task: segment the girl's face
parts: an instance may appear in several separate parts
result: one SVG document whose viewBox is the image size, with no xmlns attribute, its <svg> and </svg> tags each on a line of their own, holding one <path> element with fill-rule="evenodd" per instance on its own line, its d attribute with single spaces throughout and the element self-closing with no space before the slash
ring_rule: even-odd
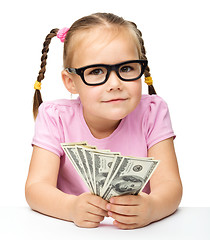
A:
<svg viewBox="0 0 210 240">
<path fill-rule="evenodd" d="M 83 111 L 84 117 L 87 123 L 104 124 L 108 123 L 107 121 L 115 123 L 115 124 L 134 110 L 140 101 L 141 97 L 141 79 L 128 82 L 120 80 L 114 71 L 111 72 L 109 78 L 106 83 L 98 86 L 91 86 L 85 85 L 79 76 L 75 74 L 70 74 L 64 71 L 62 74 L 65 87 L 72 93 L 78 93 L 80 97 L 83 107 Z M 85 33 L 85 35 L 78 40 L 78 44 L 73 56 L 71 64 L 69 67 L 78 68 L 88 65 L 97 64 L 116 64 L 125 61 L 139 59 L 139 55 L 134 41 L 132 37 L 128 32 L 128 30 L 117 31 L 112 29 L 96 28 Z"/>
</svg>

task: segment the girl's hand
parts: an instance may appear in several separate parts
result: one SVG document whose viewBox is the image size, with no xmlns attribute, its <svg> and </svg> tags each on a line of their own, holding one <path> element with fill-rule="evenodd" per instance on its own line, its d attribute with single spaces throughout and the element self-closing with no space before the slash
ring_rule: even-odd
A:
<svg viewBox="0 0 210 240">
<path fill-rule="evenodd" d="M 80 195 L 75 197 L 74 202 L 72 209 L 72 219 L 75 224 L 80 227 L 92 228 L 97 227 L 98 227 L 100 223 L 104 218 L 106 216 L 108 216 L 106 208 L 107 202 L 105 200 L 98 196 L 94 195 L 90 193 L 84 193 Z"/>
<path fill-rule="evenodd" d="M 139 194 L 141 195 L 127 195 L 115 197 L 112 197 L 106 207 L 109 216 L 115 219 L 116 220 L 112 223 L 116 226 L 121 229 L 132 229 L 142 227 L 152 222 L 152 205 L 149 194 L 144 193 Z"/>
</svg>

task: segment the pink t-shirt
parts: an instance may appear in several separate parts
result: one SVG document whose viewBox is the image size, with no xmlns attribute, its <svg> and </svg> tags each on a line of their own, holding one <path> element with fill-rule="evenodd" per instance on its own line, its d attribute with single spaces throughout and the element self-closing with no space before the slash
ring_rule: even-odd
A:
<svg viewBox="0 0 210 240">
<path fill-rule="evenodd" d="M 87 141 L 89 145 L 95 146 L 99 149 L 109 149 L 114 152 L 120 152 L 123 156 L 146 157 L 148 149 L 158 142 L 171 137 L 175 137 L 172 127 L 168 108 L 166 103 L 157 95 L 143 95 L 140 102 L 136 109 L 123 119 L 121 121 L 116 130 L 109 136 L 103 139 L 96 139 L 91 133 L 83 117 L 83 110 L 81 102 L 79 98 L 75 100 L 60 100 L 42 103 L 39 108 L 39 112 L 35 124 L 35 133 L 32 144 L 53 152 L 60 157 L 60 168 L 58 178 L 57 187 L 63 192 L 76 195 L 89 191 L 64 153 L 59 143 Z M 144 192 L 150 193 L 149 183 L 144 187 Z"/>
</svg>

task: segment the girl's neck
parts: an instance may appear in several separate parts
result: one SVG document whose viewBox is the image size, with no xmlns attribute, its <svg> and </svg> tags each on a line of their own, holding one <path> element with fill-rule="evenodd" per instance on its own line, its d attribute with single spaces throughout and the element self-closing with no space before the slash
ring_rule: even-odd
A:
<svg viewBox="0 0 210 240">
<path fill-rule="evenodd" d="M 89 129 L 93 136 L 98 139 L 102 139 L 107 137 L 111 135 L 115 130 L 118 126 L 121 121 L 121 120 L 97 121 L 99 122 L 94 121 L 93 123 L 90 119 L 86 119 L 84 115 L 84 118 Z"/>
</svg>

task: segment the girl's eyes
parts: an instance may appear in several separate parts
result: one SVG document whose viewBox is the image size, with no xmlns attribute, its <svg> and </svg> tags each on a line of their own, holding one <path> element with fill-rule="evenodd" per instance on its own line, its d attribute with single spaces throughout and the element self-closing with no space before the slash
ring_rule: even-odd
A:
<svg viewBox="0 0 210 240">
<path fill-rule="evenodd" d="M 99 68 L 97 69 L 95 69 L 89 72 L 90 75 L 98 75 L 103 74 L 103 70 Z"/>
<path fill-rule="evenodd" d="M 134 69 L 130 66 L 123 66 L 120 70 L 120 72 L 129 72 L 133 70 Z"/>
<path fill-rule="evenodd" d="M 84 71 L 86 72 L 84 72 L 86 76 L 90 76 L 88 75 L 94 76 L 92 75 L 96 76 L 103 75 L 107 74 L 107 69 L 103 67 L 97 67 L 99 68 L 95 67 L 97 68 L 89 68 Z M 137 67 L 135 66 L 129 65 L 125 65 L 119 68 L 119 73 L 130 73 L 136 70 Z"/>
</svg>

